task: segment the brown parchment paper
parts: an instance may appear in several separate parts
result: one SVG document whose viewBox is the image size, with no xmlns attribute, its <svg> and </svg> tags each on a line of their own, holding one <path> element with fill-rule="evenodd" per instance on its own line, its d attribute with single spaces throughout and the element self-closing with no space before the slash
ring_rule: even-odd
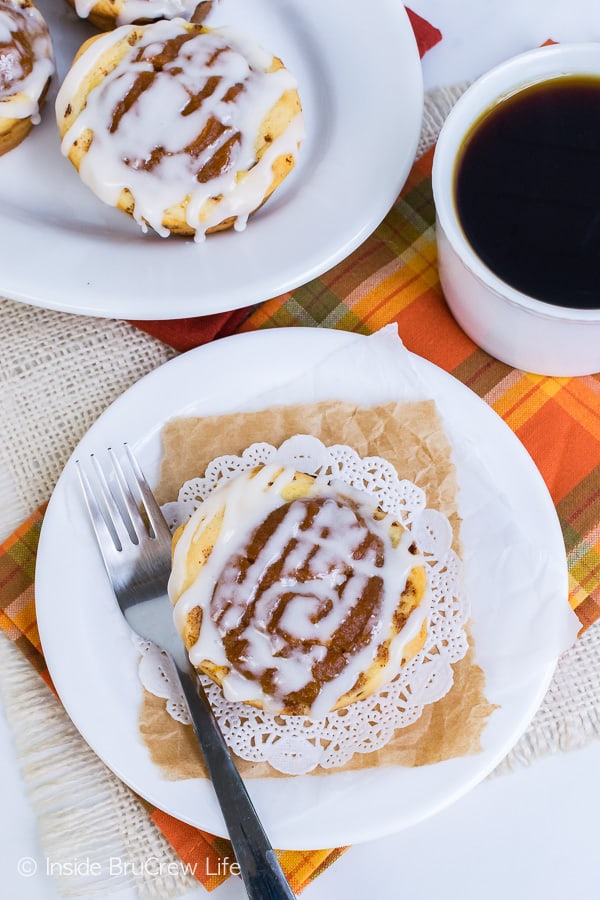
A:
<svg viewBox="0 0 600 900">
<path fill-rule="evenodd" d="M 277 446 L 295 434 L 312 434 L 326 445 L 343 444 L 351 446 L 361 457 L 377 454 L 393 464 L 401 478 L 406 478 L 426 490 L 427 505 L 446 514 L 453 528 L 455 550 L 460 553 L 460 520 L 457 507 L 457 483 L 452 451 L 433 401 L 390 403 L 369 407 L 336 401 L 323 402 L 273 407 L 264 410 L 207 417 L 178 418 L 167 423 L 163 430 L 163 458 L 157 496 L 160 503 L 175 499 L 184 481 L 203 475 L 209 461 L 224 454 L 240 455 L 252 442 L 267 442 Z M 485 674 L 475 662 L 471 636 L 468 654 L 454 666 L 454 685 L 443 699 L 427 706 L 417 722 L 396 731 L 393 739 L 383 748 L 369 754 L 356 754 L 345 766 L 331 770 L 315 769 L 320 774 L 388 765 L 419 766 L 478 752 L 482 730 L 495 707 L 485 699 Z M 164 701 L 144 691 L 139 730 L 153 761 L 168 779 L 208 777 L 191 728 L 178 723 L 166 711 Z M 236 756 L 236 762 L 243 777 L 286 777 L 266 763 L 251 763 Z"/>
</svg>

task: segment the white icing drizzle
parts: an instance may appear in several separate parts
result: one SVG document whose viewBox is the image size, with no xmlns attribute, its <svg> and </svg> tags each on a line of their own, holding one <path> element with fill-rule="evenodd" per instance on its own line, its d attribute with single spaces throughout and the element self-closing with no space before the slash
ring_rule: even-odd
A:
<svg viewBox="0 0 600 900">
<path fill-rule="evenodd" d="M 199 0 L 122 0 L 116 21 L 118 25 L 129 24 L 142 19 L 176 18 L 181 17 L 189 21 L 198 5 Z M 79 17 L 86 18 L 97 4 L 97 0 L 75 0 L 75 8 Z"/>
<path fill-rule="evenodd" d="M 0 117 L 8 119 L 23 119 L 31 117 L 32 124 L 40 124 L 39 99 L 49 79 L 55 71 L 52 44 L 45 21 L 37 9 L 33 6 L 17 3 L 0 2 Z M 23 64 L 25 56 L 30 56 L 32 60 L 31 70 L 27 71 Z"/>
<path fill-rule="evenodd" d="M 308 496 L 324 499 L 311 523 L 303 522 L 305 506 L 302 500 L 288 504 L 284 518 L 247 569 L 242 583 L 238 583 L 236 557 L 244 554 L 253 532 L 272 512 L 286 503 L 280 493 L 293 479 L 295 469 L 268 464 L 252 477 L 241 474 L 210 494 L 189 519 L 176 545 L 168 592 L 175 603 L 174 616 L 177 629 L 182 630 L 189 612 L 198 605 L 203 612 L 199 641 L 190 649 L 190 659 L 196 667 L 205 659 L 230 670 L 222 682 L 226 698 L 233 701 L 260 701 L 267 712 L 276 713 L 286 706 L 282 699 L 314 681 L 313 667 L 323 661 L 327 652 L 326 643 L 358 606 L 368 580 L 380 576 L 383 586 L 379 605 L 369 624 L 370 641 L 347 658 L 343 670 L 333 679 L 324 679 L 309 714 L 318 719 L 330 711 L 374 661 L 379 646 L 390 637 L 392 620 L 411 569 L 423 561 L 408 550 L 413 538 L 407 530 L 395 549 L 388 534 L 390 518 L 376 523 L 371 517 L 378 504 L 368 496 L 345 485 L 332 484 L 323 478 L 316 478 Z M 214 548 L 195 581 L 178 597 L 187 576 L 186 560 L 197 534 L 224 508 L 224 519 Z M 399 671 L 405 644 L 418 634 L 429 607 L 423 601 L 391 642 L 390 657 L 382 681 L 389 680 Z M 250 603 L 255 605 L 252 622 L 240 632 L 245 651 L 237 666 L 227 655 L 222 638 L 240 626 L 242 616 Z M 371 545 L 362 559 L 353 559 L 353 552 L 371 532 L 383 545 L 383 554 Z M 283 559 L 276 583 L 256 591 L 266 572 Z M 273 693 L 263 693 L 259 679 L 266 670 L 276 670 Z M 297 580 L 297 571 L 308 565 L 308 580 Z M 283 553 L 291 538 L 296 544 L 288 554 Z M 367 524 L 356 517 L 357 508 Z M 340 505 L 340 498 L 347 498 L 348 504 Z"/>
<path fill-rule="evenodd" d="M 147 224 L 164 237 L 169 233 L 162 223 L 165 211 L 188 198 L 185 221 L 195 230 L 195 240 L 202 240 L 207 229 L 235 216 L 235 228 L 244 229 L 248 217 L 261 203 L 273 179 L 272 164 L 282 154 L 295 156 L 304 132 L 301 112 L 295 116 L 290 126 L 270 144 L 260 160 L 256 160 L 255 141 L 265 116 L 287 90 L 296 88 L 295 78 L 284 68 L 267 73 L 273 57 L 228 28 L 201 32 L 182 44 L 176 57 L 155 73 L 151 58 L 164 44 L 186 32 L 185 23 L 178 19 L 136 28 L 142 36 L 119 63 L 88 96 L 85 107 L 63 137 L 62 152 L 67 156 L 72 144 L 89 128 L 94 138 L 80 165 L 80 177 L 102 201 L 115 206 L 122 190 L 128 187 L 135 200 L 134 218 L 143 228 Z M 130 33 L 130 26 L 123 26 L 96 39 L 68 72 L 55 102 L 59 124 L 82 81 L 104 53 Z M 232 141 L 230 162 L 224 171 L 202 183 L 196 175 L 226 141 Z M 137 78 L 151 74 L 153 79 L 110 132 L 115 110 Z M 192 156 L 186 149 L 213 119 L 221 123 L 225 131 L 198 155 Z M 218 78 L 217 86 L 192 112 L 185 107 L 213 78 Z M 144 165 L 160 148 L 162 154 L 150 172 Z M 242 83 L 243 89 L 232 102 L 225 95 Z M 202 207 L 211 198 L 220 198 L 207 213 Z"/>
</svg>

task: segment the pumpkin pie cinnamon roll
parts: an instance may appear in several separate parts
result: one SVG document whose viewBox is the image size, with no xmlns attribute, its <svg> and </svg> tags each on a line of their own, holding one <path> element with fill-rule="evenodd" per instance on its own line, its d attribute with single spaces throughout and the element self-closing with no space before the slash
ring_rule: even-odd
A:
<svg viewBox="0 0 600 900">
<path fill-rule="evenodd" d="M 246 702 L 272 713 L 317 718 L 366 697 L 390 681 L 423 646 L 426 634 L 428 607 L 425 566 L 409 531 L 379 508 L 371 496 L 339 483 L 269 464 L 235 477 L 214 490 L 174 535 L 173 564 L 169 585 L 175 620 L 195 668 L 219 684 L 229 700 Z"/>
<path fill-rule="evenodd" d="M 178 19 L 139 26 L 123 26 L 88 40 L 79 52 L 58 93 L 56 111 L 63 152 L 70 159 L 82 179 L 101 200 L 130 214 L 145 230 L 149 226 L 163 236 L 175 233 L 203 238 L 205 234 L 232 226 L 241 231 L 252 213 L 261 206 L 292 170 L 303 134 L 303 118 L 295 80 L 278 59 L 230 29 L 213 30 Z"/>
<path fill-rule="evenodd" d="M 40 111 L 54 70 L 54 59 L 50 36 L 44 19 L 31 0 L 0 0 L 0 155 L 9 151 L 23 141 L 33 126 L 41 121 Z"/>
<path fill-rule="evenodd" d="M 140 24 L 162 19 L 169 19 L 180 17 L 188 21 L 200 22 L 207 16 L 213 5 L 213 0 L 67 0 L 80 18 L 87 20 L 101 30 L 110 30 L 119 25 L 136 23 Z"/>
</svg>

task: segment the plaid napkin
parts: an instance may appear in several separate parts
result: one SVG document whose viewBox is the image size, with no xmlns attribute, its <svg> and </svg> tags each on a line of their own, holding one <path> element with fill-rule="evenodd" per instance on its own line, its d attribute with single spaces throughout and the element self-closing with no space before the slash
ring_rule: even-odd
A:
<svg viewBox="0 0 600 900">
<path fill-rule="evenodd" d="M 527 447 L 541 471 L 556 504 L 568 555 L 570 601 L 582 624 L 582 631 L 600 617 L 600 375 L 576 378 L 555 378 L 533 375 L 505 366 L 477 347 L 459 328 L 444 303 L 437 273 L 431 176 L 432 150 L 415 163 L 400 198 L 381 226 L 351 257 L 320 278 L 286 296 L 279 297 L 249 312 L 233 330 L 242 331 L 289 325 L 331 327 L 368 334 L 394 321 L 407 347 L 452 373 L 494 408 Z M 33 586 L 36 550 L 44 509 L 39 509 L 0 548 L 0 625 L 50 685 L 36 628 Z M 148 813 L 183 860 L 191 865 L 201 859 L 209 861 L 202 872 L 195 866 L 198 878 L 211 890 L 229 877 L 225 860 L 233 858 L 229 843 L 178 821 L 151 807 Z M 280 853 L 280 859 L 294 890 L 299 892 L 343 853 L 345 848 Z"/>
</svg>

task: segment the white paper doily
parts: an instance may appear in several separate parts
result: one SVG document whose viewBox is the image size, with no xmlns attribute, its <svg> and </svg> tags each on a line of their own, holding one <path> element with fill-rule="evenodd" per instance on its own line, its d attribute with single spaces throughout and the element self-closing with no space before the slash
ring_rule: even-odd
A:
<svg viewBox="0 0 600 900">
<path fill-rule="evenodd" d="M 280 462 L 311 474 L 325 475 L 372 494 L 384 511 L 392 513 L 411 531 L 427 565 L 430 609 L 427 639 L 422 651 L 404 666 L 396 678 L 374 695 L 317 721 L 297 716 L 273 716 L 248 705 L 227 701 L 218 686 L 202 678 L 228 746 L 239 756 L 252 762 L 267 762 L 278 771 L 291 775 L 305 774 L 318 766 L 329 768 L 342 766 L 356 753 L 368 753 L 384 747 L 397 730 L 417 721 L 425 706 L 442 698 L 453 684 L 452 665 L 465 656 L 469 645 L 464 627 L 468 617 L 468 605 L 462 589 L 462 562 L 452 548 L 452 529 L 445 515 L 427 507 L 424 491 L 410 481 L 400 479 L 394 467 L 381 457 L 361 457 L 350 447 L 343 445 L 326 446 L 310 435 L 296 435 L 277 448 L 267 443 L 253 444 L 239 456 L 223 456 L 211 461 L 203 477 L 192 479 L 183 486 L 176 501 L 162 507 L 171 529 L 178 527 L 219 484 L 262 463 Z M 168 713 L 179 722 L 189 724 L 186 705 L 169 658 L 152 643 L 133 638 L 141 654 L 139 677 L 146 690 L 165 700 Z"/>
</svg>

